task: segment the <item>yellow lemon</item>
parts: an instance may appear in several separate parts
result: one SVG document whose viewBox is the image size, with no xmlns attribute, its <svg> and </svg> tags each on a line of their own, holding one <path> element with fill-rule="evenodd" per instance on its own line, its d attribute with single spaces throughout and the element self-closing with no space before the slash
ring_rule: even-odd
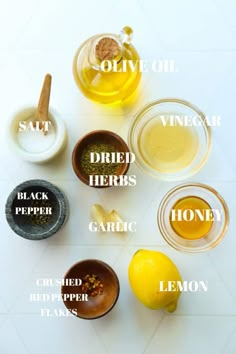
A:
<svg viewBox="0 0 236 354">
<path fill-rule="evenodd" d="M 176 291 L 164 291 L 169 281 L 176 282 L 182 282 L 181 276 L 177 268 L 170 258 L 160 252 L 149 250 L 145 250 L 141 249 L 134 254 L 128 268 L 128 274 L 130 285 L 136 297 L 147 307 L 153 309 L 157 309 L 164 308 L 166 311 L 171 312 L 175 311 L 179 297 L 181 293 L 177 286 L 174 290 Z"/>
</svg>

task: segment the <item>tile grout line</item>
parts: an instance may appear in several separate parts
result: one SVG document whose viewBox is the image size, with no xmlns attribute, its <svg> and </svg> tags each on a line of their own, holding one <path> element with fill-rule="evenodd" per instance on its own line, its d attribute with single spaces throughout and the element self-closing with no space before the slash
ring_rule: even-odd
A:
<svg viewBox="0 0 236 354">
<path fill-rule="evenodd" d="M 28 284 L 28 283 L 33 275 L 34 272 L 36 268 L 41 261 L 41 258 L 42 260 L 44 254 L 45 254 L 48 247 L 48 245 L 46 245 L 46 246 L 43 250 L 38 260 L 31 270 L 31 272 L 29 274 L 25 283 L 25 285 Z M 9 310 L 9 315 L 13 315 L 15 313 L 13 312 L 16 304 L 17 300 L 19 300 L 21 296 L 21 294 L 20 294 L 15 298 L 14 303 L 13 307 L 12 305 L 10 312 Z"/>
<path fill-rule="evenodd" d="M 143 354 L 145 354 L 150 346 L 153 339 L 158 330 L 165 318 L 166 317 L 164 313 L 163 313 L 162 317 L 160 321 L 157 325 L 153 333 L 147 343 L 142 353 Z"/>
<path fill-rule="evenodd" d="M 227 353 L 227 350 L 229 346 L 230 340 L 233 335 L 233 333 L 234 335 L 236 331 L 236 327 L 233 328 L 233 329 L 227 337 L 225 342 L 224 345 L 223 347 L 222 345 L 221 353 L 223 354 Z"/>
<path fill-rule="evenodd" d="M 233 295 L 231 291 L 232 290 L 228 288 L 228 285 L 223 278 L 217 268 L 214 264 L 211 258 L 210 254 L 207 254 L 207 258 L 208 258 L 211 265 L 216 273 L 223 284 L 228 293 L 232 299 L 233 303 L 235 302 L 234 296 Z"/>
<path fill-rule="evenodd" d="M 31 354 L 27 347 L 25 342 L 23 338 L 22 337 L 22 336 L 19 331 L 14 322 L 11 317 L 10 320 L 10 321 L 16 331 L 16 332 L 18 336 L 18 337 L 22 343 L 25 349 L 28 354 Z"/>
<path fill-rule="evenodd" d="M 109 354 L 108 348 L 106 346 L 103 340 L 100 336 L 96 329 L 96 328 L 93 323 L 91 325 L 96 335 L 96 336 L 102 344 L 104 348 L 106 353 Z"/>
<path fill-rule="evenodd" d="M 122 244 L 118 243 L 106 244 L 95 244 L 97 243 L 92 244 L 88 244 L 70 243 L 66 243 L 64 244 L 50 244 L 47 246 L 52 247 L 70 247 L 74 246 L 81 247 L 81 248 L 88 247 L 92 248 L 93 247 L 97 247 L 102 248 L 102 247 L 106 248 L 113 247 L 121 247 L 119 248 L 128 247 L 132 248 L 149 247 L 157 247 L 167 249 L 169 249 L 168 244 L 167 246 L 158 244 L 141 244 L 143 243 L 135 244 L 124 243 Z"/>
</svg>

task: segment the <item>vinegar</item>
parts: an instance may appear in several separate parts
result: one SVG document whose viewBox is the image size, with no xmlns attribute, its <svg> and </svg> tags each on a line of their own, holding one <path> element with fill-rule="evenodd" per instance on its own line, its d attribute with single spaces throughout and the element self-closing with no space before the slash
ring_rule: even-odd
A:
<svg viewBox="0 0 236 354">
<path fill-rule="evenodd" d="M 181 126 L 177 125 L 173 126 L 168 123 L 164 126 L 159 116 L 156 116 L 149 120 L 142 130 L 138 141 L 140 153 L 141 153 L 143 158 L 148 165 L 160 173 L 170 173 L 177 172 L 182 169 L 183 169 L 189 165 L 197 154 L 199 145 L 198 137 L 196 131 L 193 127 Z"/>
</svg>

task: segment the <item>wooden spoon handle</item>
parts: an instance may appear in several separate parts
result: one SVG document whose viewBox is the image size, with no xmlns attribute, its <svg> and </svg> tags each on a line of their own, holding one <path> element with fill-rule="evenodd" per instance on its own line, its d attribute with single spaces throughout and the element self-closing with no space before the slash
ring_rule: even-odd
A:
<svg viewBox="0 0 236 354">
<path fill-rule="evenodd" d="M 48 73 L 45 77 L 39 100 L 36 115 L 36 120 L 42 121 L 46 121 L 48 120 L 49 102 L 50 98 L 51 86 L 52 76 L 49 74 Z M 45 130 L 44 132 L 45 136 L 47 133 Z"/>
</svg>

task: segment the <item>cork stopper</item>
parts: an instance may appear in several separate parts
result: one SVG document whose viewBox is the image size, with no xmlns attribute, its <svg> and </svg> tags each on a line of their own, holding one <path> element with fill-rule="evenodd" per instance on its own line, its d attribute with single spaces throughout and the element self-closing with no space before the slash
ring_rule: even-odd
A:
<svg viewBox="0 0 236 354">
<path fill-rule="evenodd" d="M 106 60 L 114 60 L 120 54 L 120 50 L 119 45 L 113 38 L 105 37 L 98 41 L 98 43 L 95 48 L 95 54 L 97 59 L 101 61 Z"/>
</svg>

